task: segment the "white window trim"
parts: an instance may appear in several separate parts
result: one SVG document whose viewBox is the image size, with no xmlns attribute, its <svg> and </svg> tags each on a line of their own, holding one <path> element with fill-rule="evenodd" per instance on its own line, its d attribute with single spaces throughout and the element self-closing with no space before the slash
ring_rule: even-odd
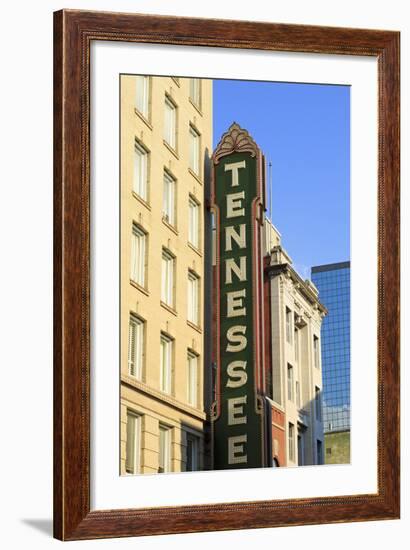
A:
<svg viewBox="0 0 410 550">
<path fill-rule="evenodd" d="M 187 308 L 187 320 L 197 326 L 199 326 L 199 292 L 200 278 L 192 271 L 188 269 L 188 285 Z"/>
<path fill-rule="evenodd" d="M 160 444 L 161 438 L 161 433 L 165 434 L 164 435 L 164 458 L 163 462 L 164 464 L 163 473 L 171 472 L 171 440 L 172 428 L 165 425 L 159 424 L 158 453 L 158 464 L 160 468 L 161 442 Z"/>
<path fill-rule="evenodd" d="M 148 150 L 139 140 L 135 139 L 134 146 L 134 161 L 133 184 L 133 192 L 145 201 L 149 200 L 148 199 L 149 167 L 149 161 L 150 159 Z M 144 159 L 139 161 L 139 170 L 137 170 L 137 155 L 139 155 L 139 159 Z"/>
<path fill-rule="evenodd" d="M 192 103 L 200 110 L 201 108 L 201 92 L 202 84 L 201 79 L 197 78 L 191 78 L 190 80 L 189 97 Z"/>
<path fill-rule="evenodd" d="M 175 267 L 175 257 L 169 252 L 165 249 L 162 250 L 161 267 L 161 298 L 162 302 L 172 308 L 174 307 L 174 289 Z"/>
<path fill-rule="evenodd" d="M 176 179 L 166 170 L 164 170 L 163 179 L 163 217 L 166 222 L 175 227 L 176 223 L 175 209 L 176 201 Z"/>
<path fill-rule="evenodd" d="M 160 390 L 165 393 L 171 394 L 172 390 L 172 381 L 173 359 L 173 339 L 169 337 L 163 333 L 161 333 L 160 348 Z"/>
<path fill-rule="evenodd" d="M 187 358 L 187 366 L 188 370 L 187 383 L 187 400 L 190 405 L 194 407 L 198 407 L 199 381 L 198 371 L 199 367 L 199 356 L 188 349 Z"/>
<path fill-rule="evenodd" d="M 199 250 L 200 230 L 199 222 L 200 218 L 200 205 L 192 195 L 189 195 L 189 223 L 188 242 L 193 246 Z"/>
<path fill-rule="evenodd" d="M 189 126 L 189 144 L 190 148 L 189 155 L 189 166 L 193 173 L 199 177 L 200 175 L 200 167 L 201 145 L 201 135 L 195 127 L 191 123 Z"/>
<path fill-rule="evenodd" d="M 133 223 L 132 227 L 131 246 L 130 276 L 130 279 L 141 286 L 145 288 L 146 284 L 146 271 L 147 249 L 147 233 L 137 224 Z"/>
<path fill-rule="evenodd" d="M 292 365 L 288 363 L 287 366 L 287 394 L 288 400 L 294 402 L 294 370 Z M 291 376 L 288 375 L 290 374 Z"/>
<path fill-rule="evenodd" d="M 129 320 L 128 354 L 128 374 L 139 380 L 142 380 L 142 374 L 144 359 L 145 322 L 142 319 L 131 313 Z"/>
<path fill-rule="evenodd" d="M 176 151 L 177 147 L 177 106 L 170 97 L 166 94 L 164 105 L 164 135 L 163 139 L 172 149 Z M 168 121 L 171 124 L 168 128 Z M 168 113 L 169 115 L 169 120 L 168 117 Z"/>
<path fill-rule="evenodd" d="M 127 475 L 132 475 L 140 473 L 141 465 L 141 415 L 127 408 L 127 420 L 126 434 L 127 439 L 126 442 L 126 463 L 125 467 Z M 133 456 L 132 465 L 129 464 L 129 460 L 128 456 L 130 443 L 129 441 L 130 427 L 129 423 L 131 418 L 133 423 Z"/>
<path fill-rule="evenodd" d="M 136 110 L 147 120 L 149 120 L 150 102 L 150 77 L 148 76 L 140 75 L 136 77 L 135 104 Z M 141 97 L 142 97 L 141 101 L 139 100 L 141 91 L 142 92 Z M 138 89 L 140 85 L 142 88 Z"/>
</svg>

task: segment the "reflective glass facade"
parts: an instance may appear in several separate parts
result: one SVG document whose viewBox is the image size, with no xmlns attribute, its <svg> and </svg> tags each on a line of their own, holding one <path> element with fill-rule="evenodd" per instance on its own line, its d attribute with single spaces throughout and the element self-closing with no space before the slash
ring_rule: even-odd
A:
<svg viewBox="0 0 410 550">
<path fill-rule="evenodd" d="M 311 277 L 313 282 L 319 290 L 319 298 L 328 310 L 328 314 L 323 320 L 321 332 L 323 394 L 323 423 L 325 433 L 350 429 L 350 261 L 341 263 L 331 264 L 313 267 Z"/>
</svg>

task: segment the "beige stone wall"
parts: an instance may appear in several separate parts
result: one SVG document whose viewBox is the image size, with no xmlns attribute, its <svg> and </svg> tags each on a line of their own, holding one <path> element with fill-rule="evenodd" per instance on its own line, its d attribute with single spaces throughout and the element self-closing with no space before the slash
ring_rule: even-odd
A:
<svg viewBox="0 0 410 550">
<path fill-rule="evenodd" d="M 158 470 L 159 422 L 171 428 L 171 471 L 185 470 L 186 452 L 186 433 L 190 432 L 200 437 L 200 466 L 203 462 L 203 425 L 205 417 L 203 399 L 203 304 L 200 298 L 198 327 L 187 322 L 187 293 L 188 269 L 193 270 L 200 278 L 200 297 L 204 282 L 204 180 L 204 158 L 206 149 L 212 152 L 212 80 L 201 80 L 201 107 L 197 109 L 189 99 L 189 79 L 174 79 L 170 77 L 151 77 L 148 121 L 136 111 L 136 78 L 132 76 L 121 76 L 121 176 L 120 180 L 121 208 L 121 474 L 125 473 L 127 408 L 141 415 L 141 473 L 153 473 Z M 141 380 L 137 380 L 128 374 L 128 339 L 129 317 L 132 312 L 145 321 L 145 347 Z M 143 289 L 130 280 L 131 235 L 133 222 L 138 224 L 147 234 L 146 278 Z M 144 201 L 133 192 L 134 146 L 136 138 L 149 152 L 148 200 Z M 176 264 L 174 282 L 175 307 L 171 309 L 161 302 L 161 259 L 163 246 L 174 255 Z M 171 394 L 160 392 L 160 337 L 162 331 L 173 338 L 173 369 Z M 176 180 L 176 223 L 172 228 L 163 218 L 163 175 L 166 168 Z M 199 401 L 196 409 L 187 403 L 187 356 L 188 348 L 198 355 Z M 164 117 L 164 103 L 167 94 L 177 106 L 177 144 L 174 151 L 163 140 Z M 200 206 L 200 228 L 198 250 L 188 243 L 188 201 L 191 194 Z M 200 173 L 197 177 L 189 168 L 189 127 L 191 123 L 200 134 Z"/>
</svg>

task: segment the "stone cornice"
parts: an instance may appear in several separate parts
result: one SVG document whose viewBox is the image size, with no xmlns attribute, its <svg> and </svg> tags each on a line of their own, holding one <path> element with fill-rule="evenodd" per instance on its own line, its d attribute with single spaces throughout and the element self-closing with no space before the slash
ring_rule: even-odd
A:
<svg viewBox="0 0 410 550">
<path fill-rule="evenodd" d="M 172 396 L 159 391 L 132 377 L 122 374 L 121 377 L 121 383 L 125 384 L 130 387 L 141 392 L 154 399 L 194 417 L 204 421 L 206 418 L 206 413 L 203 411 L 192 407 L 187 404 L 183 403 Z"/>
<path fill-rule="evenodd" d="M 269 276 L 276 276 L 283 273 L 288 277 L 295 283 L 299 285 L 298 291 L 308 300 L 311 305 L 316 305 L 318 309 L 322 315 L 327 315 L 327 308 L 323 305 L 315 294 L 308 286 L 294 269 L 287 263 L 283 263 L 279 264 L 270 265 L 265 268 L 265 273 Z"/>
</svg>

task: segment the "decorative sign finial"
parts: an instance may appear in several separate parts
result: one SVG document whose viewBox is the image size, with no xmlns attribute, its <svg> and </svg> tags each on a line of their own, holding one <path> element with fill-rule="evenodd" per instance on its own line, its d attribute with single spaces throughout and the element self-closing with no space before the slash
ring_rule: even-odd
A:
<svg viewBox="0 0 410 550">
<path fill-rule="evenodd" d="M 258 146 L 250 135 L 248 131 L 242 128 L 235 122 L 230 127 L 226 133 L 224 133 L 214 152 L 214 163 L 218 164 L 220 159 L 235 152 L 250 152 L 252 157 L 256 156 L 258 150 Z"/>
</svg>

